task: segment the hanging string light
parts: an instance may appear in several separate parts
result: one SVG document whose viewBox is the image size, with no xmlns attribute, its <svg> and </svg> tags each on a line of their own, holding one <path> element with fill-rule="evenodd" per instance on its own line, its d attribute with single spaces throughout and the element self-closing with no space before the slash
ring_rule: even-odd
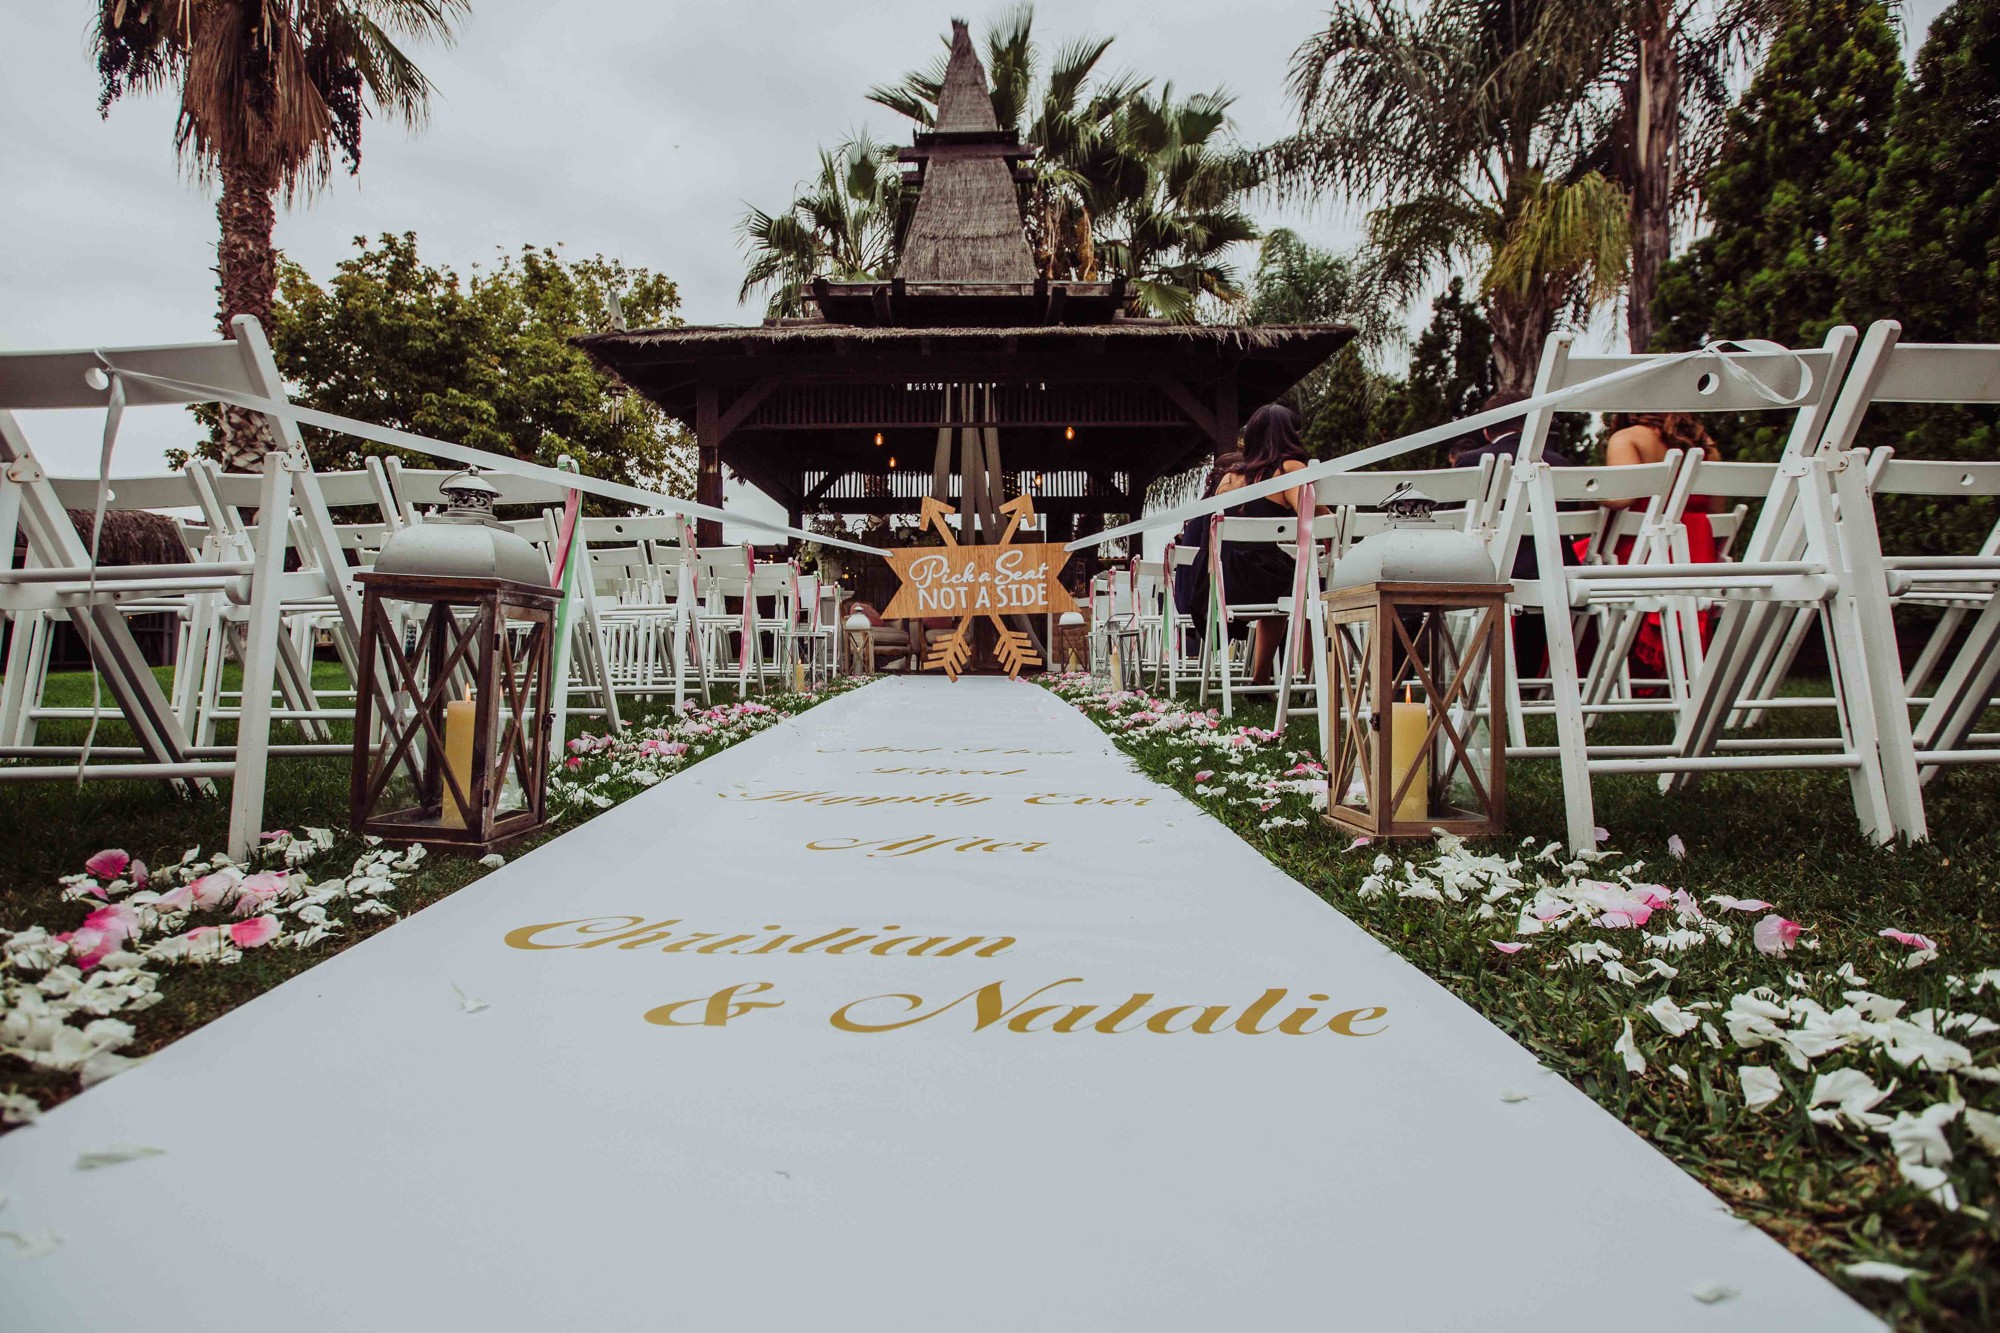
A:
<svg viewBox="0 0 2000 1333">
<path fill-rule="evenodd" d="M 1071 442 L 1075 440 L 1076 434 L 1074 426 L 1066 426 L 1064 432 L 1065 440 Z"/>
<path fill-rule="evenodd" d="M 878 431 L 874 435 L 874 443 L 876 447 L 882 447 L 884 444 L 884 437 L 883 433 Z"/>
</svg>

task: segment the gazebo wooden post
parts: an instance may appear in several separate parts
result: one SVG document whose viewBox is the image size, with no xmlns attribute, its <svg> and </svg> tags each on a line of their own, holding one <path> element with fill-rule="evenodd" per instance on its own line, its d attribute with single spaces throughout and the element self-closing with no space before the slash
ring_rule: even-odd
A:
<svg viewBox="0 0 2000 1333">
<path fill-rule="evenodd" d="M 724 505 L 724 487 L 721 459 L 721 429 L 717 387 L 712 383 L 704 383 L 696 389 L 696 430 L 698 453 L 697 489 L 696 499 L 698 503 L 718 508 Z M 697 524 L 697 541 L 701 547 L 721 546 L 723 539 L 720 522 L 703 518 Z"/>
</svg>

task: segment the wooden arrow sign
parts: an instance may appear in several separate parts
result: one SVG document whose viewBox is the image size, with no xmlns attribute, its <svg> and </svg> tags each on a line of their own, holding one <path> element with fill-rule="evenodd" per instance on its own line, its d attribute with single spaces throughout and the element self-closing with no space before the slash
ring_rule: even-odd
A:
<svg viewBox="0 0 2000 1333">
<path fill-rule="evenodd" d="M 1000 507 L 1010 520 L 999 545 L 961 546 L 947 519 L 956 511 L 932 497 L 923 500 L 920 524 L 936 529 L 945 545 L 884 552 L 902 584 L 882 614 L 889 619 L 918 619 L 954 615 L 960 618 L 954 633 L 931 648 L 926 667 L 941 669 L 954 681 L 971 657 L 970 623 L 985 615 L 1000 631 L 997 656 L 1011 676 L 1040 664 L 1029 635 L 1006 626 L 1003 616 L 1072 612 L 1077 605 L 1058 579 L 1069 553 L 1059 543 L 1012 544 L 1011 539 L 1033 512 L 1031 497 L 1020 496 Z"/>
</svg>

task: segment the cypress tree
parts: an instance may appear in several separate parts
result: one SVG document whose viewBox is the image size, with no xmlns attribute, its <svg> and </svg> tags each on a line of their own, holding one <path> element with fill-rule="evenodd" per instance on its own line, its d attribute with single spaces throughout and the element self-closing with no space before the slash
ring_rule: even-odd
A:
<svg viewBox="0 0 2000 1333">
<path fill-rule="evenodd" d="M 1821 0 L 1779 35 L 1742 100 L 1729 116 L 1724 147 L 1704 192 L 1712 231 L 1664 269 L 1656 303 L 1656 349 L 1682 349 L 1712 338 L 1759 337 L 1794 343 L 1817 342 L 1838 319 L 1843 283 L 1835 255 L 1841 230 L 1859 228 L 1886 154 L 1887 134 L 1903 73 L 1897 38 L 1883 0 Z"/>
<path fill-rule="evenodd" d="M 1850 321 L 1892 317 L 1902 322 L 1904 340 L 2000 342 L 2000 0 L 1960 0 L 1935 19 L 1896 112 L 1886 162 L 1867 201 L 1865 225 L 1843 229 L 1841 253 L 1847 280 L 1843 313 Z"/>
<path fill-rule="evenodd" d="M 1841 228 L 1836 254 L 1843 271 L 1843 320 L 1858 323 L 1889 317 L 1901 322 L 1903 342 L 2000 342 L 2000 0 L 1959 0 L 1934 21 L 1896 108 L 1885 164 L 1855 224 Z M 1992 408 L 1878 406 L 1871 410 L 1860 443 L 1893 447 L 1906 458 L 1990 460 L 2000 455 L 2000 425 Z M 1899 496 L 1878 506 L 1886 549 L 1915 553 L 1974 550 L 1995 519 L 1991 502 L 1931 501 Z"/>
</svg>

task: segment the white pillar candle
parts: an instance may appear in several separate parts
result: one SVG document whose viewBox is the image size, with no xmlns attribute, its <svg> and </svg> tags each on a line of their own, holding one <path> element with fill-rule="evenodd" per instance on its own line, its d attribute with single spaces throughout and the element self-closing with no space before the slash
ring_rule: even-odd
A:
<svg viewBox="0 0 2000 1333">
<path fill-rule="evenodd" d="M 1384 788 L 1386 794 L 1392 794 L 1414 761 L 1417 773 L 1396 806 L 1394 818 L 1397 822 L 1426 820 L 1428 816 L 1428 786 L 1430 763 L 1426 741 L 1429 725 L 1427 703 L 1413 700 L 1410 687 L 1406 686 L 1405 700 L 1393 702 L 1391 709 L 1391 765 Z"/>
<path fill-rule="evenodd" d="M 465 699 L 447 701 L 445 724 L 445 769 L 469 802 L 474 798 L 471 790 L 476 706 L 472 698 L 472 690 L 468 687 Z M 467 825 L 467 812 L 460 808 L 453 794 L 450 782 L 446 782 L 441 793 L 441 823 L 447 827 L 464 829 Z"/>
</svg>

